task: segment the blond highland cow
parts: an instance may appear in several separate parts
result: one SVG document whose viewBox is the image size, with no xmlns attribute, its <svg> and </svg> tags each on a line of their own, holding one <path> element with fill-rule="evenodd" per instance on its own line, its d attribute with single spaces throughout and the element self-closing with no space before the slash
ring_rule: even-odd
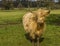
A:
<svg viewBox="0 0 60 46">
<path fill-rule="evenodd" d="M 43 33 L 45 29 L 45 19 L 48 15 L 50 12 L 49 10 L 45 9 L 38 9 L 38 10 L 26 13 L 23 17 L 23 24 L 26 34 L 29 34 L 29 36 L 32 40 L 32 45 L 34 46 L 34 39 L 38 40 L 37 41 L 37 46 L 39 46 L 39 40 Z"/>
</svg>

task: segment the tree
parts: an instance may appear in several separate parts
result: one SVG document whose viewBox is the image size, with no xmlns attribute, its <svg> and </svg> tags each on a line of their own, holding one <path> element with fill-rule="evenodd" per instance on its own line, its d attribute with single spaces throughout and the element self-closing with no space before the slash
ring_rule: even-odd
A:
<svg viewBox="0 0 60 46">
<path fill-rule="evenodd" d="M 48 5 L 49 3 L 49 8 L 53 9 L 55 5 L 54 1 L 52 0 L 47 1 L 49 2 Z"/>
<path fill-rule="evenodd" d="M 18 6 L 16 6 L 20 9 L 22 9 L 23 5 L 22 7 L 21 0 L 17 0 Z"/>
<path fill-rule="evenodd" d="M 38 9 L 39 7 L 39 3 L 42 3 L 40 1 L 42 0 L 38 0 L 36 1 L 37 7 Z"/>
<path fill-rule="evenodd" d="M 12 0 L 2 0 L 2 9 L 9 10 L 9 9 L 13 9 L 13 4 Z"/>
<path fill-rule="evenodd" d="M 6 2 L 7 4 L 6 0 L 2 0 L 2 9 L 6 9 Z"/>
<path fill-rule="evenodd" d="M 11 0 L 9 1 L 10 5 L 10 9 L 14 9 L 13 2 L 13 0 Z"/>
</svg>

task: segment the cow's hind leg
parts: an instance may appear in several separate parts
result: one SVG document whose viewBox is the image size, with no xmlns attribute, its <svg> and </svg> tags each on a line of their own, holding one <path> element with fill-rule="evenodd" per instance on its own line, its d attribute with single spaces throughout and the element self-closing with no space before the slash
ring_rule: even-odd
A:
<svg viewBox="0 0 60 46">
<path fill-rule="evenodd" d="M 41 46 L 39 44 L 39 36 L 37 39 L 37 46 Z"/>
</svg>

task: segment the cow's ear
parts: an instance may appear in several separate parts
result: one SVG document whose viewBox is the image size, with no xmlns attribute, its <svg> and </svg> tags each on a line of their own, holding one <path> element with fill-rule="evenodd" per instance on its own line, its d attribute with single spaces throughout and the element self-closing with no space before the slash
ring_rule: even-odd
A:
<svg viewBox="0 0 60 46">
<path fill-rule="evenodd" d="M 48 15 L 45 15 L 48 17 L 50 13 L 50 12 L 49 10 Z"/>
<path fill-rule="evenodd" d="M 43 11 L 45 12 L 45 16 L 48 17 L 50 13 L 50 10 L 45 10 L 47 11 Z"/>
</svg>

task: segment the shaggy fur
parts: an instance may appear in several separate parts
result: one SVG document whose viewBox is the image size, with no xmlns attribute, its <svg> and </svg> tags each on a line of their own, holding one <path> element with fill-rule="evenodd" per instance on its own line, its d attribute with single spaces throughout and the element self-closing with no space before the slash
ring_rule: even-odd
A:
<svg viewBox="0 0 60 46">
<path fill-rule="evenodd" d="M 50 11 L 45 9 L 38 9 L 38 10 L 31 12 L 26 13 L 23 17 L 23 25 L 25 30 L 28 35 L 29 32 L 29 36 L 33 39 L 35 39 L 37 37 L 41 37 L 42 33 L 43 34 L 45 26 L 45 19 L 48 15 Z"/>
</svg>

